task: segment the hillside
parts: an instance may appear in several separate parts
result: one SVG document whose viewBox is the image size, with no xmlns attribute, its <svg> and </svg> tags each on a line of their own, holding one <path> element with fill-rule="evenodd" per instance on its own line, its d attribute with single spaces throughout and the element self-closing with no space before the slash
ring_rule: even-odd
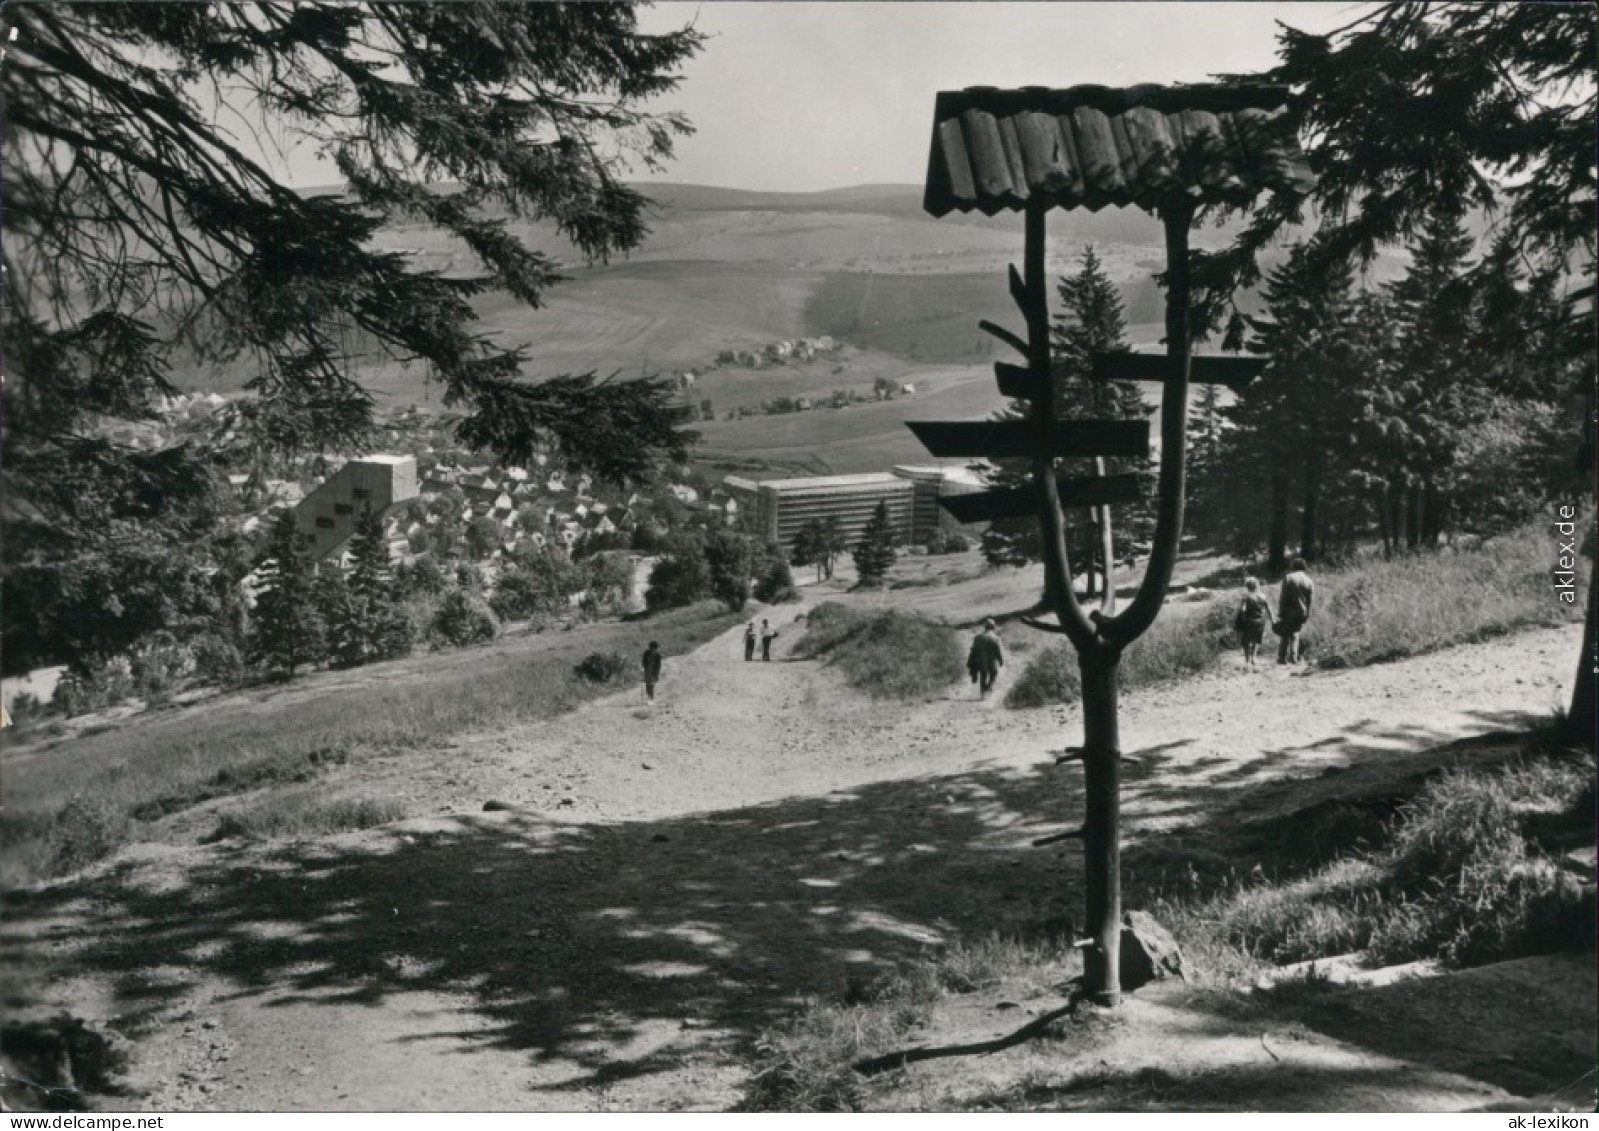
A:
<svg viewBox="0 0 1599 1131">
<path fill-rule="evenodd" d="M 305 732 L 304 778 L 227 776 L 221 792 L 151 817 L 146 837 L 107 866 L 10 894 L 4 933 L 11 961 L 10 1014 L 19 1023 L 78 1016 L 128 1057 L 114 1107 L 195 1110 L 652 1110 L 726 1108 L 748 1083 L 753 1038 L 793 1014 L 807 995 L 839 993 L 932 948 L 1005 932 L 1038 932 L 1076 910 L 1076 850 L 1027 847 L 1080 811 L 1079 779 L 1054 767 L 1052 752 L 1080 726 L 1075 708 L 1015 712 L 976 702 L 964 684 L 909 710 L 860 696 L 831 667 L 791 658 L 803 606 L 762 610 L 782 631 L 774 664 L 741 661 L 737 625 L 668 664 L 659 704 L 646 710 L 632 687 L 551 718 L 486 717 L 439 742 L 329 754 Z M 1473 756 L 1440 748 L 1457 737 L 1522 725 L 1561 695 L 1580 628 L 1544 630 L 1362 670 L 1246 674 L 1228 664 L 1185 684 L 1124 696 L 1123 739 L 1142 760 L 1123 787 L 1129 869 L 1239 813 L 1291 820 L 1297 808 Z M 1290 1081 L 1296 1107 L 1452 1110 L 1531 1100 L 1579 1078 L 1593 1011 L 1591 960 L 1538 971 L 1491 967 L 1365 998 L 1382 1023 L 1329 1015 L 1299 1022 L 1271 1000 L 1232 1007 L 1200 995 L 1138 994 L 1120 1026 L 1097 1025 L 1017 1055 L 1113 1056 L 1118 1067 L 1084 1101 L 1146 1109 L 1164 1105 L 1161 1080 L 1193 1075 L 1221 1107 L 1269 1107 Z M 574 648 L 559 636 L 515 640 L 470 654 L 318 676 L 140 724 L 201 734 L 221 712 L 272 735 L 314 702 L 328 721 L 383 686 L 420 701 L 438 663 L 469 665 L 503 685 L 538 647 Z M 268 818 L 292 803 L 381 809 L 405 819 L 338 834 L 272 833 Z M 963 1040 L 1012 1030 L 1050 995 L 968 997 Z M 961 618 L 1017 599 L 987 577 L 947 588 L 942 599 L 966 596 Z M 967 1061 L 977 1094 L 1034 1066 L 1011 1057 Z M 1452 988 L 1466 987 L 1476 1036 L 1442 1029 Z M 36 758 L 17 780 L 35 791 L 49 767 Z M 1536 988 L 1548 1008 L 1518 1008 Z M 845 598 L 873 607 L 882 593 Z M 1012 628 L 1008 643 L 1039 645 Z M 1287 1059 L 1292 1075 L 1262 1071 Z M 1409 1026 L 1401 1043 L 1384 1026 Z"/>
<path fill-rule="evenodd" d="M 661 183 L 639 186 L 653 199 L 644 246 L 612 263 L 585 263 L 554 230 L 525 222 L 512 227 L 529 244 L 568 264 L 568 279 L 535 311 L 499 293 L 477 299 L 483 331 L 499 341 L 528 347 L 530 377 L 589 372 L 625 377 L 693 371 L 700 377 L 690 400 L 710 400 L 719 420 L 705 430 L 713 452 L 789 461 L 797 449 L 815 470 L 858 471 L 921 456 L 901 426 L 904 419 L 923 414 L 919 402 L 897 402 L 857 419 L 831 413 L 775 422 L 760 417 L 726 422 L 733 409 L 753 409 L 772 398 L 825 395 L 836 389 L 868 392 L 876 379 L 942 388 L 961 380 L 973 386 L 942 408 L 963 417 L 984 417 L 1003 404 L 992 386 L 990 363 L 1008 352 L 976 328 L 980 319 L 1018 324 L 1005 285 L 1005 268 L 1021 258 L 1021 228 L 1017 216 L 951 215 L 937 221 L 922 211 L 919 185 L 864 185 L 811 193 L 765 193 L 697 185 Z M 1159 225 L 1139 211 L 1110 208 L 1101 212 L 1052 213 L 1047 271 L 1058 276 L 1075 269 L 1083 247 L 1091 242 L 1123 295 L 1135 348 L 1159 348 L 1163 301 L 1153 277 L 1165 265 Z M 384 409 L 437 405 L 439 394 L 422 366 L 399 363 L 355 341 L 360 379 Z M 428 269 L 455 274 L 473 269 L 467 249 L 424 224 L 401 224 L 383 230 L 377 242 Z M 772 341 L 829 334 L 849 347 L 823 364 L 709 368 L 722 350 L 760 350 Z M 228 392 L 241 389 L 256 373 L 246 358 L 229 366 L 179 366 L 180 386 Z M 1212 248 L 1226 244 L 1231 226 L 1196 229 L 1195 246 Z M 1371 280 L 1391 278 L 1402 261 L 1386 255 L 1372 268 Z"/>
</svg>

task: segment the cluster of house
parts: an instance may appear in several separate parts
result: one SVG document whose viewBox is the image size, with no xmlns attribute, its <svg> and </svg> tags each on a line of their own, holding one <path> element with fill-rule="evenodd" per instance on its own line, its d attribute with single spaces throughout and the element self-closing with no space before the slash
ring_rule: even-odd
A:
<svg viewBox="0 0 1599 1131">
<path fill-rule="evenodd" d="M 723 350 L 716 357 L 717 364 L 759 368 L 772 363 L 780 364 L 790 361 L 807 362 L 813 360 L 822 354 L 833 352 L 840 348 L 840 343 L 830 336 L 825 335 L 818 337 L 775 341 L 758 350 Z"/>
<path fill-rule="evenodd" d="M 349 460 L 333 470 L 312 491 L 297 499 L 278 499 L 268 510 L 292 504 L 300 530 L 316 558 L 345 557 L 358 520 L 367 507 L 385 515 L 392 559 L 408 560 L 429 543 L 429 529 L 447 516 L 465 525 L 485 518 L 499 527 L 496 547 L 485 556 L 492 559 L 524 547 L 556 545 L 570 550 L 588 538 L 633 533 L 642 511 L 654 499 L 635 491 L 623 501 L 607 502 L 596 498 L 591 475 L 548 468 L 545 457 L 536 457 L 531 468 L 438 462 L 419 474 L 416 456 L 372 455 Z M 672 483 L 662 488 L 676 503 L 715 524 L 736 522 L 739 504 L 731 492 L 718 487 L 704 500 L 691 485 Z M 462 502 L 458 515 L 439 503 L 454 491 Z M 262 516 L 253 516 L 245 525 L 258 529 Z M 423 506 L 404 507 L 410 500 L 422 500 Z"/>
</svg>

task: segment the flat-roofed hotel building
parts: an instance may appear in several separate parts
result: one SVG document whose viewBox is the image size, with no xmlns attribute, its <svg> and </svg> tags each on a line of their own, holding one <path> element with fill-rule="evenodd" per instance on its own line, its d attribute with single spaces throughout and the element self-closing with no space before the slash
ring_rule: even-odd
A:
<svg viewBox="0 0 1599 1131">
<path fill-rule="evenodd" d="M 979 487 L 939 468 L 899 467 L 887 472 L 757 481 L 735 476 L 726 477 L 724 484 L 751 516 L 754 532 L 789 549 L 798 531 L 813 519 L 834 519 L 848 544 L 856 542 L 879 503 L 886 503 L 889 519 L 901 544 L 916 543 L 937 527 L 941 518 L 937 502 L 939 495 Z"/>
</svg>

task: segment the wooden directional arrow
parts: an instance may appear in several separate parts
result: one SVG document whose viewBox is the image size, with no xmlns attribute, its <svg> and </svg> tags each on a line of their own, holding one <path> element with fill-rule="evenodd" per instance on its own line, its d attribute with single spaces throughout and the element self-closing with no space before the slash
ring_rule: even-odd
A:
<svg viewBox="0 0 1599 1131">
<path fill-rule="evenodd" d="M 1040 495 L 1035 482 L 1022 485 L 939 498 L 939 504 L 961 524 L 1010 518 L 1034 516 L 1038 513 Z M 1093 507 L 1137 502 L 1141 497 L 1139 477 L 1133 473 L 1099 477 L 1057 477 L 1060 501 L 1063 507 Z"/>
<path fill-rule="evenodd" d="M 1028 356 L 1029 348 L 1024 340 L 1006 329 L 986 320 L 982 320 L 978 323 L 980 329 L 1015 349 L 1024 356 Z"/>
<path fill-rule="evenodd" d="M 954 422 L 911 421 L 906 424 L 934 457 L 991 458 L 1090 456 L 1147 456 L 1149 448 L 1149 422 L 1145 420 L 1089 420 L 1057 421 L 1045 428 L 1029 420 Z"/>
<path fill-rule="evenodd" d="M 1050 381 L 1046 383 L 1038 381 L 1030 368 L 1003 363 L 995 363 L 995 372 L 999 390 L 1002 395 L 1013 398 L 1033 400 L 1053 395 L 1053 381 L 1061 376 L 1066 363 L 1058 359 L 1051 363 Z"/>
<path fill-rule="evenodd" d="M 1008 265 L 1008 277 L 1010 292 L 1013 299 L 1025 315 L 1029 307 L 1027 289 L 1020 275 L 1013 265 Z"/>
<path fill-rule="evenodd" d="M 1165 354 L 1097 353 L 1092 358 L 1092 377 L 1101 380 L 1147 381 L 1165 381 L 1171 362 Z M 1213 384 L 1236 390 L 1241 389 L 1259 376 L 1267 364 L 1267 359 L 1238 357 L 1192 357 L 1190 385 Z"/>
</svg>

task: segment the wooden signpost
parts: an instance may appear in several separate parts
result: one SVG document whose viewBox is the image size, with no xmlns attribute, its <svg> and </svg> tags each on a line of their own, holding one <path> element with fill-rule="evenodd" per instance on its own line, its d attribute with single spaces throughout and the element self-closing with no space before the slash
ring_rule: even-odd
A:
<svg viewBox="0 0 1599 1131">
<path fill-rule="evenodd" d="M 1026 322 L 1024 335 L 983 320 L 980 329 L 1020 353 L 1023 364 L 995 364 L 1000 393 L 1029 404 L 1025 419 L 999 422 L 912 423 L 913 431 L 935 457 L 1031 458 L 1033 478 L 1027 485 L 940 499 L 961 522 L 1033 514 L 1040 520 L 1046 581 L 1056 621 L 1025 620 L 1034 627 L 1068 636 L 1080 660 L 1084 743 L 1063 765 L 1082 765 L 1085 818 L 1073 831 L 1039 838 L 1043 845 L 1074 838 L 1083 841 L 1086 918 L 1083 989 L 1092 999 L 1109 1006 L 1119 1003 L 1122 918 L 1119 837 L 1121 753 L 1117 703 L 1118 669 L 1123 650 L 1150 627 L 1163 604 L 1177 558 L 1184 511 L 1186 426 L 1190 380 L 1239 388 L 1259 374 L 1260 359 L 1191 358 L 1189 230 L 1205 204 L 1245 206 L 1261 191 L 1301 196 L 1315 183 L 1286 116 L 1287 89 L 1267 86 L 1210 86 L 996 90 L 977 87 L 938 95 L 924 206 L 935 216 L 956 210 L 1024 212 L 1024 270 L 1008 269 L 1008 290 Z M 1061 478 L 1057 458 L 1143 455 L 1148 453 L 1148 421 L 1056 420 L 1045 261 L 1045 216 L 1052 207 L 1099 209 L 1107 204 L 1139 206 L 1159 218 L 1164 228 L 1166 257 L 1165 355 L 1122 354 L 1094 357 L 1092 376 L 1107 380 L 1160 380 L 1162 387 L 1156 523 L 1146 570 L 1132 601 L 1118 613 L 1110 600 L 1086 613 L 1072 586 L 1063 507 L 1108 507 L 1137 497 L 1136 477 Z"/>
</svg>

